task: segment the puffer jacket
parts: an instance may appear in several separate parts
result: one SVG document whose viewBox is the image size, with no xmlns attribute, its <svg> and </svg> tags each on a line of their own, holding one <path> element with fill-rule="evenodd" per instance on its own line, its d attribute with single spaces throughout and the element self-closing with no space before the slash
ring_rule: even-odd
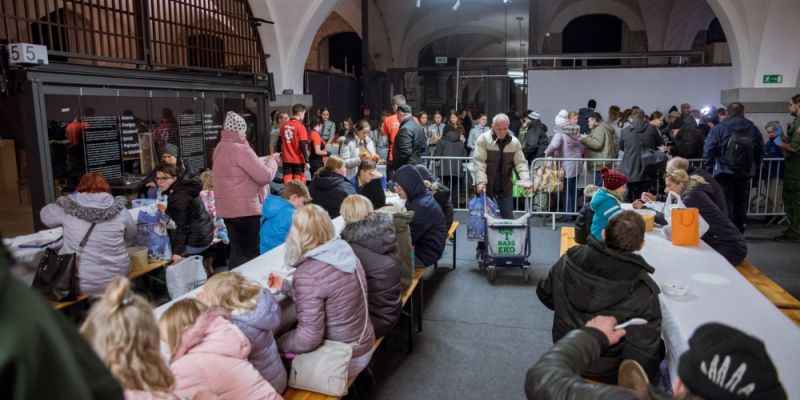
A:
<svg viewBox="0 0 800 400">
<path fill-rule="evenodd" d="M 661 310 L 658 298 L 660 290 L 649 274 L 655 271 L 642 257 L 636 254 L 618 252 L 608 248 L 601 242 L 589 236 L 587 245 L 579 245 L 567 251 L 551 269 L 548 276 L 540 282 L 537 288 L 537 295 L 544 305 L 555 311 L 552 333 L 555 343 L 571 330 L 583 327 L 588 320 L 598 315 L 614 316 L 619 321 L 626 321 L 635 317 L 643 318 L 649 322 L 645 325 L 627 327 L 627 336 L 620 343 L 607 349 L 584 374 L 587 378 L 603 382 L 617 383 L 617 370 L 623 359 L 633 359 L 643 367 L 652 380 L 657 374 L 664 350 L 661 334 Z"/>
<path fill-rule="evenodd" d="M 247 312 L 239 314 L 231 314 L 230 321 L 243 332 L 251 344 L 251 351 L 248 358 L 264 379 L 272 385 L 278 393 L 282 393 L 286 390 L 287 374 L 279 355 L 274 333 L 279 327 L 281 319 L 281 308 L 272 293 L 262 288 L 261 292 L 256 299 L 256 308 Z"/>
<path fill-rule="evenodd" d="M 445 219 L 442 209 L 433 197 L 427 190 L 420 175 L 413 166 L 404 166 L 395 172 L 395 181 L 402 187 L 406 194 L 406 208 L 415 213 L 414 218 L 410 226 L 412 241 L 416 263 L 428 266 L 432 265 L 440 259 L 444 249 L 446 236 L 448 228 L 445 224 Z"/>
<path fill-rule="evenodd" d="M 473 156 L 476 184 L 484 183 L 487 195 L 491 197 L 501 194 L 508 196 L 513 195 L 512 173 L 516 172 L 519 180 L 530 180 L 528 164 L 522 151 L 522 147 L 518 139 L 509 134 L 502 142 L 493 132 L 482 135 L 478 138 Z M 501 144 L 502 146 L 502 158 L 501 155 Z"/>
<path fill-rule="evenodd" d="M 355 194 L 355 188 L 352 184 L 346 177 L 334 172 L 322 172 L 314 177 L 309 188 L 309 192 L 313 203 L 318 205 L 327 211 L 331 219 L 339 217 L 341 204 L 348 195 Z"/>
<path fill-rule="evenodd" d="M 257 399 L 272 400 L 282 398 L 269 383 L 264 380 L 248 359 L 251 349 L 251 343 L 243 333 L 227 319 L 227 312 L 221 308 L 214 307 L 201 314 L 192 326 L 183 333 L 181 342 L 169 366 L 175 377 L 175 393 L 182 397 L 192 397 L 202 391 L 207 391 L 223 399 Z"/>
<path fill-rule="evenodd" d="M 619 172 L 623 173 L 627 178 L 629 182 L 640 182 L 648 179 L 645 175 L 641 154 L 642 150 L 647 149 L 656 150 L 662 143 L 662 139 L 657 129 L 646 121 L 642 120 L 634 123 L 623 129 L 620 135 L 619 149 L 624 152 Z"/>
<path fill-rule="evenodd" d="M 588 158 L 601 159 L 616 159 L 618 156 L 618 148 L 614 137 L 615 133 L 613 128 L 608 123 L 600 122 L 591 132 L 589 136 L 579 139 L 582 144 L 587 148 Z M 599 172 L 602 167 L 608 166 L 607 163 L 595 162 L 590 164 L 590 171 L 595 172 Z"/>
<path fill-rule="evenodd" d="M 613 193 L 604 188 L 600 188 L 593 197 L 591 203 L 591 208 L 594 210 L 594 214 L 592 218 L 591 233 L 597 240 L 602 240 L 602 232 L 606 227 L 610 218 L 614 215 L 622 210 L 621 206 L 622 200 Z"/>
<path fill-rule="evenodd" d="M 690 166 L 687 171 L 690 176 L 698 176 L 703 178 L 712 188 L 712 199 L 715 205 L 721 210 L 723 214 L 727 215 L 727 204 L 724 192 L 721 186 L 711 174 L 702 168 L 695 168 Z"/>
<path fill-rule="evenodd" d="M 398 266 L 401 274 L 401 284 L 404 291 L 410 286 L 412 275 L 412 254 L 413 248 L 410 229 L 410 225 L 414 218 L 414 212 L 410 211 L 391 205 L 387 205 L 375 211 L 389 214 L 391 215 L 396 237 L 399 254 L 399 262 Z"/>
<path fill-rule="evenodd" d="M 125 207 L 127 200 L 123 197 L 115 197 L 107 193 L 83 193 L 77 192 L 58 198 L 55 203 L 43 207 L 39 215 L 43 224 L 51 228 L 59 226 L 63 227 L 63 239 L 59 254 L 75 253 L 78 249 L 80 242 L 88 231 L 92 222 L 96 225 L 78 259 L 78 273 L 81 292 L 93 295 L 103 294 L 106 286 L 115 278 L 128 275 L 132 263 L 125 244 L 134 238 L 137 229 L 136 224 Z"/>
<path fill-rule="evenodd" d="M 349 180 L 356 176 L 361 161 L 359 144 L 359 140 L 357 136 L 352 136 L 347 138 L 345 144 L 342 145 L 340 149 L 340 156 L 344 161 L 346 169 L 346 175 Z M 365 139 L 367 151 L 372 155 L 376 155 L 377 153 L 373 140 L 367 135 Z"/>
<path fill-rule="evenodd" d="M 341 238 L 348 242 L 363 266 L 367 279 L 368 299 L 370 319 L 374 328 L 375 337 L 381 337 L 387 334 L 396 324 L 400 318 L 402 307 L 402 289 L 400 281 L 399 257 L 395 232 L 391 216 L 383 213 L 372 213 L 366 219 L 346 225 L 340 234 Z"/>
<path fill-rule="evenodd" d="M 400 127 L 392 146 L 393 156 L 393 165 L 395 169 L 405 165 L 412 165 L 423 164 L 422 156 L 428 147 L 427 142 L 427 137 L 422 127 L 416 122 L 414 118 L 410 117 L 400 123 Z"/>
<path fill-rule="evenodd" d="M 296 328 L 282 335 L 278 341 L 279 351 L 300 354 L 312 351 L 321 345 L 324 339 L 356 344 L 353 349 L 353 358 L 364 355 L 371 351 L 375 338 L 373 327 L 368 317 L 368 308 L 363 291 L 367 289 L 367 283 L 362 266 L 352 249 L 345 241 L 339 238 L 334 239 L 306 253 L 296 265 L 289 294 L 294 297 L 297 320 Z"/>
<path fill-rule="evenodd" d="M 445 130 L 443 137 L 438 141 L 434 150 L 434 156 L 439 157 L 466 157 L 466 152 L 460 133 L 456 130 L 448 126 Z M 439 176 L 458 176 L 462 174 L 461 166 L 463 161 L 457 160 L 442 160 L 438 162 L 438 167 Z"/>
<path fill-rule="evenodd" d="M 260 229 L 260 253 L 263 254 L 269 251 L 285 242 L 290 228 L 293 215 L 295 210 L 293 205 L 286 200 L 279 196 L 268 196 L 263 205 Z"/>
<path fill-rule="evenodd" d="M 615 385 L 610 385 L 587 382 L 581 375 L 598 359 L 608 346 L 608 340 L 601 331 L 591 328 L 582 328 L 571 331 L 542 355 L 535 365 L 527 371 L 525 383 L 525 392 L 528 400 L 582 400 L 586 399 L 603 400 L 643 400 L 638 394 L 629 389 Z M 662 399 L 661 395 L 651 390 L 652 399 Z"/>
<path fill-rule="evenodd" d="M 555 127 L 555 134 L 550 143 L 546 148 L 545 153 L 552 156 L 564 158 L 573 158 L 577 159 L 582 158 L 582 153 L 585 147 L 581 142 L 575 126 L 565 125 Z M 566 178 L 573 178 L 580 174 L 583 163 L 580 161 L 563 161 L 561 164 L 564 169 Z"/>
<path fill-rule="evenodd" d="M 276 162 L 271 159 L 266 163 L 261 160 L 252 149 L 246 139 L 235 132 L 222 131 L 221 139 L 214 152 L 212 168 L 215 184 L 217 216 L 224 218 L 236 218 L 248 216 L 261 215 L 262 204 L 268 193 L 268 185 L 273 179 L 278 167 Z"/>
<path fill-rule="evenodd" d="M 198 178 L 184 176 L 177 181 L 166 191 L 167 201 L 166 215 L 175 222 L 176 228 L 171 235 L 172 252 L 179 255 L 185 252 L 187 246 L 200 248 L 208 246 L 212 243 L 214 236 L 214 226 L 201 197 L 202 185 Z"/>
</svg>

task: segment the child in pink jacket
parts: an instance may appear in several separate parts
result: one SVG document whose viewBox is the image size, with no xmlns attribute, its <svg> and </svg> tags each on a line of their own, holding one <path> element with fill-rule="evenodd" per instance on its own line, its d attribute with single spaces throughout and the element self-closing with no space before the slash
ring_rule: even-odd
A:
<svg viewBox="0 0 800 400">
<path fill-rule="evenodd" d="M 181 396 L 193 396 L 199 392 L 205 391 L 215 394 L 221 399 L 231 399 L 274 400 L 282 398 L 269 383 L 265 380 L 248 360 L 251 344 L 241 331 L 228 320 L 227 311 L 219 307 L 213 307 L 206 310 L 203 304 L 193 299 L 184 299 L 176 303 L 162 315 L 160 322 L 162 339 L 166 339 L 170 349 L 171 361 L 170 367 L 175 377 L 175 393 Z"/>
</svg>

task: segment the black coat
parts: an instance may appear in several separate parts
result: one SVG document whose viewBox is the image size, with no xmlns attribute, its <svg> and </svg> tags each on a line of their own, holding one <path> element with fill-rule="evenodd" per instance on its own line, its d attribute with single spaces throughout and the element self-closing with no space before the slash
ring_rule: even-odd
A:
<svg viewBox="0 0 800 400">
<path fill-rule="evenodd" d="M 624 152 L 620 168 L 620 172 L 626 176 L 629 182 L 637 182 L 646 181 L 652 178 L 645 176 L 641 154 L 642 150 L 647 149 L 656 150 L 662 143 L 662 139 L 657 129 L 646 121 L 639 121 L 621 130 L 619 146 L 620 150 Z"/>
<path fill-rule="evenodd" d="M 332 220 L 340 215 L 340 208 L 343 201 L 348 195 L 355 194 L 355 188 L 349 180 L 344 176 L 334 172 L 322 172 L 314 177 L 309 188 L 310 195 L 313 203 L 318 205 L 327 211 Z"/>
<path fill-rule="evenodd" d="M 683 126 L 677 133 L 674 139 L 674 143 L 671 150 L 671 154 L 674 156 L 681 157 L 688 159 L 701 159 L 703 156 L 703 150 L 705 138 L 699 129 L 691 126 Z"/>
<path fill-rule="evenodd" d="M 206 247 L 212 243 L 214 236 L 214 226 L 202 199 L 199 195 L 202 190 L 202 185 L 197 177 L 186 175 L 173 184 L 167 191 L 167 204 L 166 215 L 175 222 L 176 228 L 171 236 L 172 253 L 180 255 L 185 252 L 186 246 L 199 247 Z"/>
<path fill-rule="evenodd" d="M 405 192 L 407 197 L 405 207 L 410 211 L 414 211 L 414 217 L 410 225 L 411 237 L 417 264 L 428 266 L 432 265 L 440 259 L 444 249 L 446 236 L 448 228 L 445 224 L 445 219 L 442 209 L 425 187 L 422 178 L 414 167 L 404 166 L 395 172 L 395 180 Z"/>
<path fill-rule="evenodd" d="M 465 157 L 467 154 L 463 141 L 461 141 L 461 133 L 448 124 L 444 130 L 443 136 L 436 144 L 434 152 L 434 156 L 439 157 Z M 457 160 L 442 160 L 438 162 L 439 172 L 438 176 L 458 176 L 462 174 L 461 167 L 463 161 Z"/>
<path fill-rule="evenodd" d="M 702 178 L 711 185 L 712 191 L 711 197 L 715 205 L 721 210 L 723 214 L 727 215 L 727 204 L 724 192 L 721 186 L 711 174 L 702 168 L 695 168 L 690 166 L 688 172 L 690 176 L 698 176 Z"/>
<path fill-rule="evenodd" d="M 547 278 L 541 281 L 537 288 L 537 295 L 544 305 L 555 311 L 552 333 L 555 343 L 571 330 L 583 327 L 588 320 L 598 315 L 614 316 L 620 322 L 636 317 L 644 318 L 649 322 L 645 325 L 628 327 L 626 337 L 618 344 L 607 349 L 597 361 L 583 375 L 597 381 L 616 383 L 617 370 L 623 359 L 633 359 L 643 367 L 652 380 L 658 371 L 664 348 L 661 338 L 661 310 L 658 297 L 660 290 L 649 274 L 655 271 L 640 255 L 621 253 L 610 249 L 590 235 L 587 245 L 578 245 L 567 251 L 551 269 Z"/>
<path fill-rule="evenodd" d="M 528 125 L 528 129 L 525 135 L 524 140 L 523 152 L 527 161 L 531 163 L 534 159 L 544 157 L 545 151 L 550 141 L 547 135 L 547 126 L 543 124 L 540 120 L 534 120 Z"/>
<path fill-rule="evenodd" d="M 410 117 L 401 122 L 399 130 L 395 138 L 393 146 L 393 167 L 396 169 L 405 165 L 414 165 L 423 164 L 422 156 L 427 149 L 427 137 L 422 127 Z"/>
</svg>

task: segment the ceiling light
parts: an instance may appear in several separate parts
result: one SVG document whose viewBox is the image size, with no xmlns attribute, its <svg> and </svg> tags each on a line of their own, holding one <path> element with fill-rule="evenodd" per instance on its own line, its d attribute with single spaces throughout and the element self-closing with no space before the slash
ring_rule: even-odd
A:
<svg viewBox="0 0 800 400">
<path fill-rule="evenodd" d="M 421 0 L 416 0 L 416 7 L 419 8 L 421 7 Z"/>
<path fill-rule="evenodd" d="M 510 0 L 503 0 L 503 2 L 504 4 L 509 3 Z"/>
<path fill-rule="evenodd" d="M 453 7 L 453 11 L 457 11 L 461 5 L 461 1 L 460 0 L 456 0 L 456 2 Z"/>
</svg>

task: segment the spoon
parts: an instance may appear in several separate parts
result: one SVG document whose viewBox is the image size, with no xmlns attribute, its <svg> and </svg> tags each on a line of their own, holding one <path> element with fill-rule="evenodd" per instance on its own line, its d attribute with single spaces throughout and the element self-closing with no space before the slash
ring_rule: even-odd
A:
<svg viewBox="0 0 800 400">
<path fill-rule="evenodd" d="M 623 329 L 631 325 L 644 325 L 648 323 L 648 321 L 642 318 L 632 318 L 626 322 L 619 324 L 614 327 L 615 330 Z"/>
</svg>

